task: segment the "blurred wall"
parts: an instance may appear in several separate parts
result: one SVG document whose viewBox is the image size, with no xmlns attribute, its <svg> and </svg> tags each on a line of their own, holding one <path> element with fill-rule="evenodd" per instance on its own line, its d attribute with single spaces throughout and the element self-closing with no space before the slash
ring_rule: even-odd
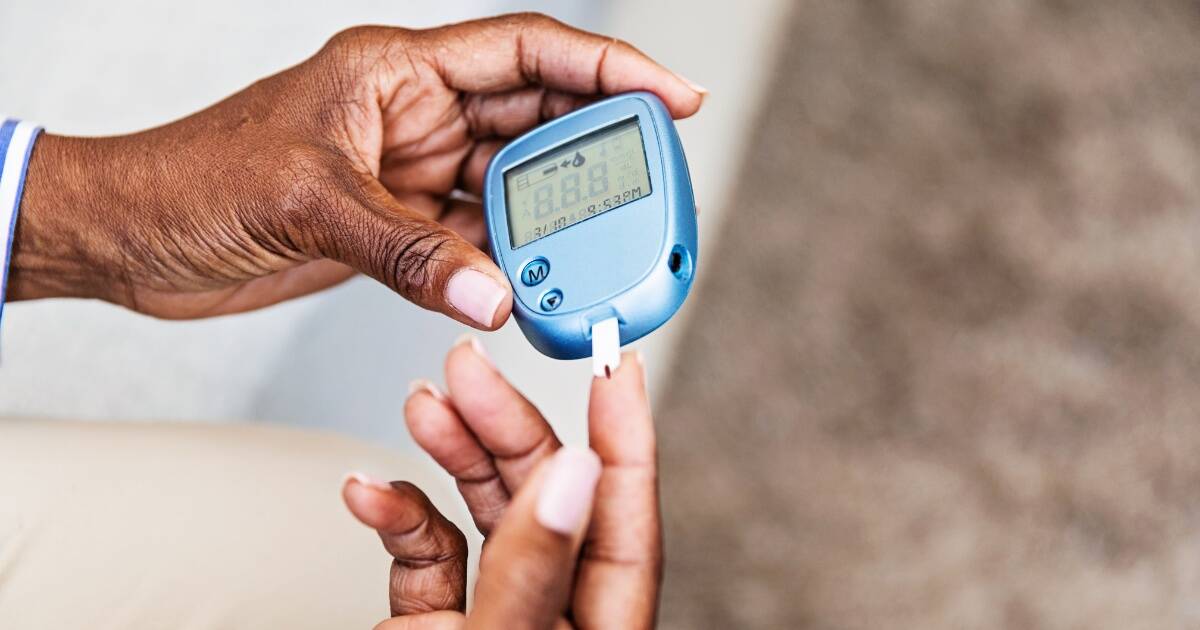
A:
<svg viewBox="0 0 1200 630">
<path fill-rule="evenodd" d="M 682 128 L 707 228 L 716 216 L 759 94 L 760 60 L 769 59 L 781 0 L 761 0 L 696 16 L 687 3 L 483 0 L 467 2 L 175 2 L 45 3 L 17 0 L 0 4 L 0 58 L 26 60 L 0 75 L 0 107 L 62 133 L 113 134 L 156 125 L 198 110 L 257 79 L 304 59 L 340 28 L 359 23 L 387 23 L 418 27 L 514 10 L 542 10 L 576 25 L 625 37 L 714 92 L 702 115 Z M 409 380 L 423 376 L 439 377 L 443 352 L 466 328 L 411 306 L 371 280 L 359 278 L 326 293 L 247 315 L 194 322 L 161 322 L 100 303 L 61 300 L 7 306 L 0 349 L 0 414 L 97 419 L 260 420 L 329 428 L 395 444 L 408 444 L 399 412 Z M 586 362 L 558 363 L 540 356 L 512 325 L 484 339 L 495 359 L 545 410 L 569 441 L 580 441 L 589 367 Z M 642 343 L 657 370 L 669 363 L 673 325 Z M 719 30 L 723 44 L 712 45 Z M 659 28 L 667 20 L 677 28 Z"/>
<path fill-rule="evenodd" d="M 704 282 L 709 300 L 690 322 L 658 410 L 667 549 L 664 629 L 1200 629 L 1200 172 L 1200 11 L 1195 1 L 887 0 L 794 3 L 784 47 L 742 168 Z"/>
</svg>

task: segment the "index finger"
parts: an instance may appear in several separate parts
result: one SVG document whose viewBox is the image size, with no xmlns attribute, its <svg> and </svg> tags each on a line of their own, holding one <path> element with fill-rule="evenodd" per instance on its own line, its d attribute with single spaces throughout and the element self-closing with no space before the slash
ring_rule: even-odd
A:
<svg viewBox="0 0 1200 630">
<path fill-rule="evenodd" d="M 667 69 L 624 41 L 579 30 L 542 14 L 524 13 L 454 24 L 423 32 L 430 44 L 423 52 L 427 61 L 436 68 L 447 85 L 463 92 L 500 92 L 528 85 L 539 85 L 576 94 L 615 94 L 644 89 L 657 94 L 676 119 L 690 116 L 698 110 L 706 92 Z"/>
<path fill-rule="evenodd" d="M 592 383 L 589 413 L 589 435 L 591 448 L 600 456 L 603 467 L 597 490 L 591 526 L 587 534 L 573 602 L 574 615 L 583 627 L 643 628 L 654 626 L 662 566 L 661 522 L 659 508 L 655 435 L 640 352 L 624 353 L 619 369 L 608 378 L 595 378 Z"/>
</svg>

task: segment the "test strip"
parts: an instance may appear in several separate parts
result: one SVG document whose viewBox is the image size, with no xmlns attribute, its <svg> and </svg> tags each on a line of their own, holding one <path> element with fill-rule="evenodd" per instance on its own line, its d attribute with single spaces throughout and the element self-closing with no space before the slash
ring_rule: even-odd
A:
<svg viewBox="0 0 1200 630">
<path fill-rule="evenodd" d="M 593 325 L 591 330 L 592 339 L 593 370 L 596 377 L 607 377 L 619 367 L 620 361 L 620 345 L 618 319 L 614 318 L 608 318 Z"/>
</svg>

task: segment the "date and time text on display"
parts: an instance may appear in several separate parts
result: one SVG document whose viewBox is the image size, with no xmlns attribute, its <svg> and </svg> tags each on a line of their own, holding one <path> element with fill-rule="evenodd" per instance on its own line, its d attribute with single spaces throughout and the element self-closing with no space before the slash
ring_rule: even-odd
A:
<svg viewBox="0 0 1200 630">
<path fill-rule="evenodd" d="M 504 176 L 511 246 L 516 249 L 587 219 L 650 195 L 651 187 L 642 134 L 637 119 L 629 119 L 591 133 L 509 170 Z"/>
</svg>

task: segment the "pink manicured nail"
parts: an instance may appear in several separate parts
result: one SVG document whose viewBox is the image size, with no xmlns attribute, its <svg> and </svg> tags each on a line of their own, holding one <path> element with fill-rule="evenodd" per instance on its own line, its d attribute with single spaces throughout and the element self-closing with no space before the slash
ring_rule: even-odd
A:
<svg viewBox="0 0 1200 630">
<path fill-rule="evenodd" d="M 428 380 L 424 379 L 418 379 L 411 382 L 409 386 L 409 396 L 422 391 L 428 393 L 439 401 L 446 401 L 445 395 L 439 390 L 435 384 Z"/>
<path fill-rule="evenodd" d="M 550 530 L 569 536 L 574 534 L 582 525 L 591 507 L 595 489 L 601 470 L 601 463 L 597 455 L 590 449 L 566 445 L 555 454 L 540 489 L 535 512 L 537 521 Z"/>
<path fill-rule="evenodd" d="M 446 298 L 453 307 L 471 319 L 486 327 L 492 326 L 497 311 L 508 291 L 489 276 L 474 269 L 466 268 L 455 273 L 449 280 L 446 290 Z"/>
<path fill-rule="evenodd" d="M 392 488 L 390 484 L 381 480 L 376 479 L 364 473 L 358 472 L 351 472 L 346 474 L 343 481 L 343 486 L 347 481 L 352 480 L 364 486 L 380 490 L 391 490 Z"/>
</svg>

